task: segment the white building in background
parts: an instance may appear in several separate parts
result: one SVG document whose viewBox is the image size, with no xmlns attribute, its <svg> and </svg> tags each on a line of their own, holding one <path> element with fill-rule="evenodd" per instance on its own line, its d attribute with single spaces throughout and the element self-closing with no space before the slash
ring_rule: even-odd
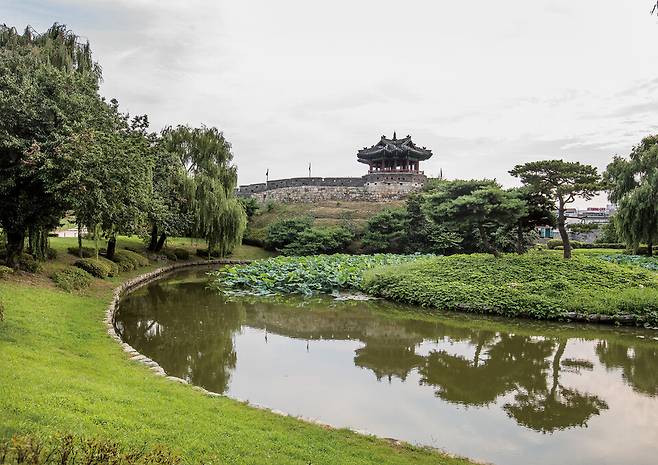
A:
<svg viewBox="0 0 658 465">
<path fill-rule="evenodd" d="M 55 234 L 59 237 L 65 237 L 63 238 L 70 237 L 77 238 L 78 236 L 78 229 L 76 228 L 71 228 L 67 229 L 55 231 Z M 83 236 L 87 234 L 87 229 L 83 227 L 81 231 L 81 232 Z"/>
<path fill-rule="evenodd" d="M 603 225 L 609 223 L 611 217 L 617 209 L 613 204 L 609 204 L 605 207 L 590 207 L 583 209 L 570 208 L 565 210 L 566 221 L 567 229 L 569 229 L 569 225 L 582 224 L 598 224 Z M 549 226 L 543 226 L 537 229 L 541 239 L 559 238 L 559 233 L 556 228 L 553 228 Z M 553 213 L 557 216 L 557 212 Z"/>
</svg>

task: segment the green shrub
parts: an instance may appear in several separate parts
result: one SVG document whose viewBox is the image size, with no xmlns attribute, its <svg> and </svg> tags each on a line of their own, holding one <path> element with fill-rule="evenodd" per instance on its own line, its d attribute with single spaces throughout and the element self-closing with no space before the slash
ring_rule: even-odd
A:
<svg viewBox="0 0 658 465">
<path fill-rule="evenodd" d="M 607 263 L 597 256 L 577 256 L 567 261 L 553 254 L 533 253 L 521 256 L 506 255 L 498 259 L 480 254 L 431 258 L 393 267 L 381 267 L 366 273 L 363 289 L 373 295 L 407 303 L 446 310 L 460 310 L 482 313 L 552 319 L 562 317 L 568 313 L 619 315 L 634 314 L 642 321 L 653 324 L 658 323 L 658 275 L 649 271 Z"/>
<path fill-rule="evenodd" d="M 172 251 L 178 260 L 188 260 L 190 257 L 190 253 L 188 250 L 181 248 L 176 248 Z"/>
<path fill-rule="evenodd" d="M 178 259 L 176 255 L 173 251 L 165 250 L 164 253 L 165 256 L 168 260 L 173 261 L 177 261 Z"/>
<path fill-rule="evenodd" d="M 19 269 L 26 272 L 32 273 L 36 273 L 42 271 L 42 267 L 40 263 L 31 255 L 27 254 L 22 254 L 19 258 Z"/>
<path fill-rule="evenodd" d="M 7 275 L 13 273 L 13 269 L 9 267 L 0 265 L 0 279 L 4 278 Z"/>
<path fill-rule="evenodd" d="M 81 438 L 68 435 L 52 438 L 44 438 L 36 436 L 14 436 L 10 439 L 0 439 L 0 463 L 9 465 L 22 464 L 40 465 L 69 464 L 108 465 L 113 464 L 138 465 L 177 465 L 181 463 L 181 458 L 167 449 L 160 446 L 151 449 L 143 447 L 135 448 L 128 448 L 106 440 Z"/>
<path fill-rule="evenodd" d="M 81 252 L 81 257 L 84 258 L 91 258 L 96 256 L 96 251 L 94 248 L 86 247 L 82 247 Z M 69 254 L 73 255 L 77 257 L 80 257 L 79 251 L 78 247 L 69 247 L 67 250 Z"/>
<path fill-rule="evenodd" d="M 128 271 L 136 269 L 140 267 L 147 266 L 150 264 L 149 260 L 142 255 L 125 249 L 115 250 L 114 256 L 111 260 L 117 263 L 121 271 Z"/>
<path fill-rule="evenodd" d="M 295 240 L 283 247 L 281 251 L 284 255 L 303 256 L 322 254 L 333 254 L 345 251 L 354 237 L 353 233 L 345 228 L 341 227 L 333 227 L 329 228 L 310 228 L 303 231 L 298 234 Z"/>
<path fill-rule="evenodd" d="M 93 276 L 99 278 L 103 279 L 108 277 L 110 273 L 110 269 L 108 265 L 99 260 L 89 258 L 85 259 L 77 259 L 73 265 L 86 271 Z"/>
<path fill-rule="evenodd" d="M 246 245 L 251 245 L 264 248 L 267 235 L 267 228 L 253 228 L 248 226 L 244 234 L 243 238 L 242 243 Z"/>
<path fill-rule="evenodd" d="M 108 275 L 109 277 L 113 277 L 118 276 L 120 271 L 119 268 L 118 264 L 102 256 L 98 256 L 98 261 L 105 265 L 108 269 Z"/>
<path fill-rule="evenodd" d="M 196 250 L 196 255 L 202 258 L 208 258 L 208 249 L 198 248 Z M 219 251 L 215 250 L 211 250 L 210 255 L 211 258 L 220 258 L 220 254 Z"/>
<path fill-rule="evenodd" d="M 54 260 L 56 259 L 58 255 L 58 251 L 55 249 L 50 247 L 46 249 L 46 258 L 49 260 Z"/>
<path fill-rule="evenodd" d="M 625 244 L 619 243 L 602 243 L 596 242 L 592 243 L 577 241 L 570 241 L 572 249 L 625 249 Z M 547 247 L 550 249 L 559 250 L 563 250 L 563 243 L 561 239 L 552 239 L 547 242 Z"/>
<path fill-rule="evenodd" d="M 296 217 L 294 218 L 284 219 L 269 225 L 267 229 L 267 234 L 264 242 L 266 250 L 281 250 L 286 246 L 296 241 L 299 235 L 304 231 L 311 228 L 314 219 L 310 217 Z"/>
<path fill-rule="evenodd" d="M 68 292 L 83 289 L 89 287 L 92 282 L 93 278 L 88 272 L 81 268 L 75 267 L 68 267 L 54 273 L 51 278 L 55 282 L 56 286 Z"/>
</svg>

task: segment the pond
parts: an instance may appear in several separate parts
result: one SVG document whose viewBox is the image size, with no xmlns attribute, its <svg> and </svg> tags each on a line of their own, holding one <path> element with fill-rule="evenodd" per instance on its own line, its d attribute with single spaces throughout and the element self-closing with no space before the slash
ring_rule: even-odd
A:
<svg viewBox="0 0 658 465">
<path fill-rule="evenodd" d="M 427 313 L 383 301 L 337 301 L 329 297 L 303 298 L 225 297 L 208 288 L 202 271 L 185 272 L 172 275 L 139 288 L 122 299 L 117 316 L 116 329 L 126 342 L 161 365 L 166 372 L 212 391 L 335 425 L 440 448 L 450 452 L 498 464 L 655 464 L 658 450 L 658 331 L 488 318 L 472 315 Z"/>
</svg>

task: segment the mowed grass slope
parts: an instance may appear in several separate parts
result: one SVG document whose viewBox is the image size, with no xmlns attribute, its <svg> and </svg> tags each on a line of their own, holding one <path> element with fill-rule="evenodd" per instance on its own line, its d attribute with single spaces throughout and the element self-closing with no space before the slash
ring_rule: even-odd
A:
<svg viewBox="0 0 658 465">
<path fill-rule="evenodd" d="M 490 255 L 477 254 L 430 258 L 393 267 L 376 268 L 366 274 L 363 289 L 369 293 L 397 301 L 445 310 L 458 310 L 492 314 L 550 319 L 562 318 L 571 313 L 590 315 L 596 314 L 622 318 L 631 315 L 636 321 L 652 324 L 658 324 L 658 274 L 640 268 L 610 263 L 594 255 L 576 255 L 570 260 L 565 260 L 555 252 L 528 253 L 521 256 L 509 254 L 497 259 Z"/>
<path fill-rule="evenodd" d="M 48 271 L 66 265 L 70 258 L 62 253 L 57 262 L 49 264 L 42 275 L 14 275 L 0 282 L 0 298 L 5 304 L 5 321 L 0 322 L 0 436 L 7 437 L 17 433 L 44 435 L 63 433 L 101 438 L 132 447 L 161 444 L 182 455 L 187 463 L 279 464 L 467 464 L 467 460 L 451 458 L 428 450 L 391 444 L 387 441 L 358 435 L 350 431 L 329 429 L 252 408 L 230 399 L 208 397 L 188 386 L 177 384 L 156 376 L 145 367 L 129 360 L 118 344 L 107 336 L 103 320 L 113 287 L 122 279 L 151 270 L 153 266 L 116 278 L 95 281 L 91 288 L 79 294 L 68 294 L 53 287 L 47 275 Z"/>
</svg>

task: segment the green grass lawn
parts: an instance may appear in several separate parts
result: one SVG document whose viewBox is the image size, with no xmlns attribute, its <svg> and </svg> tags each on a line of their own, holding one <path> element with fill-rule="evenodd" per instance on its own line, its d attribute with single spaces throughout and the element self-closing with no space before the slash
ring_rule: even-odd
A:
<svg viewBox="0 0 658 465">
<path fill-rule="evenodd" d="M 115 441 L 128 447 L 161 444 L 180 454 L 191 463 L 267 464 L 468 464 L 467 460 L 453 458 L 423 449 L 362 436 L 346 430 L 333 430 L 252 408 L 227 398 L 208 397 L 188 386 L 177 384 L 156 376 L 144 366 L 129 360 L 118 344 L 107 336 L 103 319 L 113 288 L 120 281 L 155 268 L 154 266 L 106 280 L 95 280 L 91 288 L 80 293 L 69 294 L 54 288 L 47 274 L 75 260 L 65 249 L 76 244 L 76 239 L 52 239 L 51 246 L 60 250 L 59 258 L 46 266 L 44 272 L 37 275 L 15 274 L 0 282 L 0 299 L 5 305 L 5 321 L 0 322 L 0 437 L 8 437 L 16 433 L 43 435 L 66 433 Z M 235 251 L 242 258 L 258 256 L 260 252 L 246 247 Z M 141 244 L 138 239 L 121 238 L 118 246 Z"/>
<path fill-rule="evenodd" d="M 604 315 L 620 319 L 630 315 L 640 322 L 658 325 L 658 274 L 640 267 L 610 263 L 593 254 L 575 254 L 571 260 L 564 260 L 557 251 L 529 253 L 521 256 L 508 254 L 497 259 L 490 255 L 477 254 L 430 258 L 392 267 L 376 268 L 366 274 L 363 289 L 371 294 L 394 300 L 432 308 L 545 319 L 562 318 L 573 312 L 582 315 Z"/>
</svg>

